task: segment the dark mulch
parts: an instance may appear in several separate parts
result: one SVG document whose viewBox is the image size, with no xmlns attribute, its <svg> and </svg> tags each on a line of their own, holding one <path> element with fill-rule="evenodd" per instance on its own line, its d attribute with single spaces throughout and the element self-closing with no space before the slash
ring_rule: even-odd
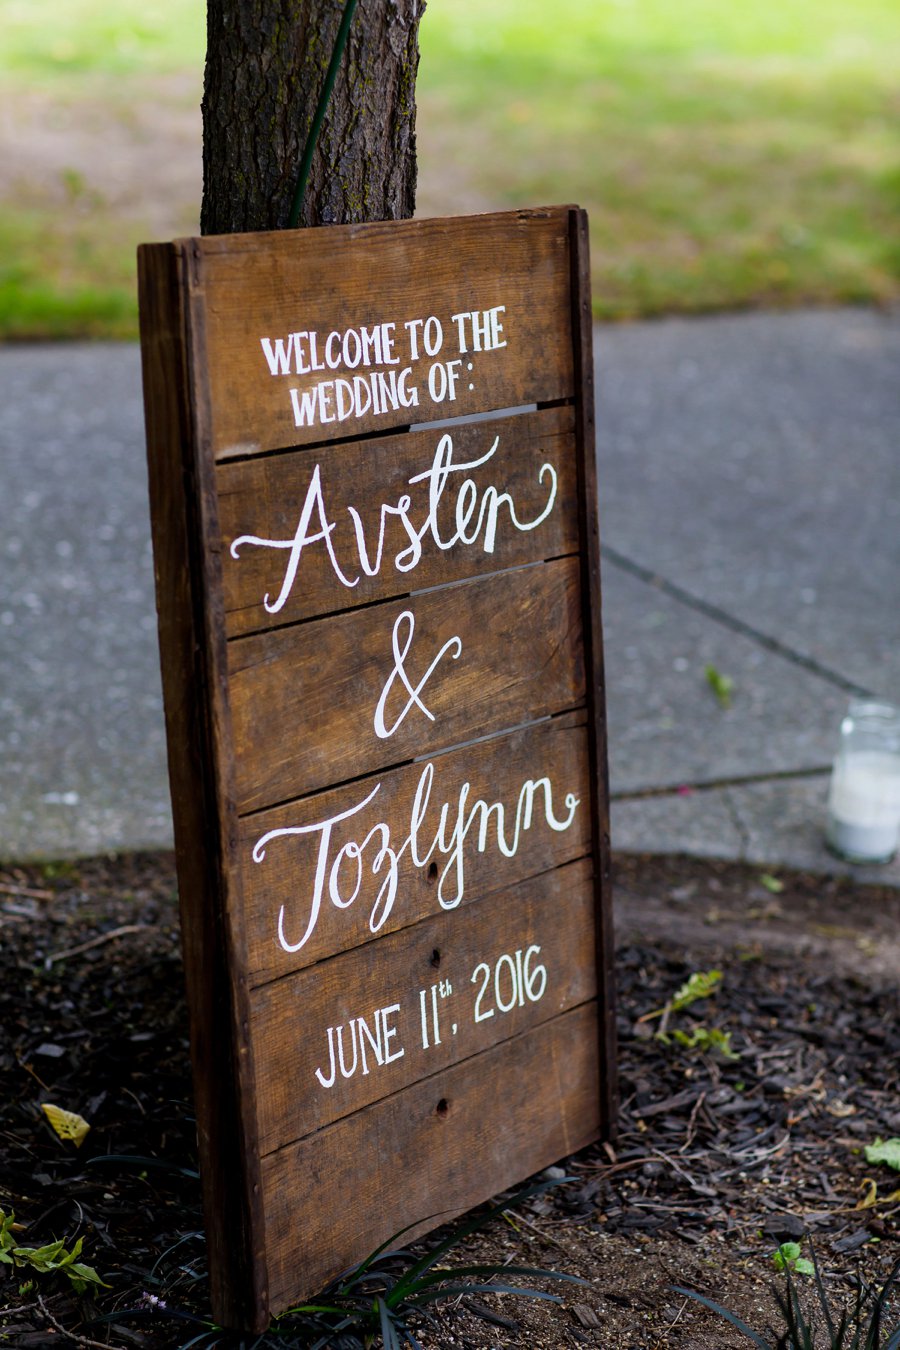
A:
<svg viewBox="0 0 900 1350">
<path fill-rule="evenodd" d="M 462 1299 L 421 1334 L 428 1347 L 569 1346 L 724 1350 L 747 1343 L 707 1312 L 671 1291 L 682 1282 L 724 1298 L 761 1330 L 770 1319 L 771 1252 L 781 1241 L 811 1235 L 831 1290 L 845 1296 L 855 1271 L 881 1278 L 900 1252 L 899 1174 L 867 1164 L 861 1150 L 877 1136 L 900 1135 L 900 1022 L 898 1012 L 896 892 L 819 878 L 781 875 L 782 891 L 769 890 L 756 869 L 708 865 L 681 859 L 622 859 L 619 865 L 619 1017 L 622 1100 L 619 1137 L 562 1162 L 575 1181 L 529 1201 L 466 1243 L 458 1258 L 547 1265 L 587 1279 L 591 1288 L 563 1288 L 561 1306 L 511 1299 Z M 110 1287 L 81 1298 L 48 1276 L 20 1289 L 28 1273 L 0 1265 L 0 1342 L 28 1348 L 61 1345 L 181 1347 L 209 1325 L 172 858 L 156 855 L 0 870 L 0 1102 L 0 1207 L 21 1221 L 20 1241 L 34 1247 L 59 1237 L 84 1238 L 83 1257 Z M 691 973 L 715 966 L 724 974 L 714 996 L 666 1019 L 668 1046 L 655 1037 L 663 1019 L 639 1020 L 664 1005 Z M 92 1128 L 81 1149 L 57 1139 L 40 1109 L 46 1101 L 84 1115 Z M 680 1044 L 673 1033 L 693 1034 L 728 1033 L 731 1053 Z M 263 1345 L 303 1344 L 295 1335 L 270 1333 Z"/>
</svg>

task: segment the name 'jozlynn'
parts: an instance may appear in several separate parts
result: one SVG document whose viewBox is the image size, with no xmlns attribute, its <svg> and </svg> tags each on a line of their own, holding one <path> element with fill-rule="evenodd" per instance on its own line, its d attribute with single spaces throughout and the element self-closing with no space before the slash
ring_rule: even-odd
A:
<svg viewBox="0 0 900 1350">
<path fill-rule="evenodd" d="M 371 903 L 369 929 L 376 934 L 388 919 L 397 896 L 401 862 L 408 851 L 413 867 L 423 869 L 436 854 L 446 859 L 437 879 L 437 900 L 443 910 L 454 910 L 461 902 L 465 891 L 466 839 L 474 831 L 477 852 L 486 852 L 493 817 L 495 848 L 507 860 L 516 857 L 523 833 L 533 829 L 536 802 L 541 798 L 543 822 L 553 832 L 565 832 L 572 827 L 580 801 L 571 791 L 564 794 L 565 815 L 555 815 L 553 783 L 547 776 L 522 781 L 513 812 L 500 801 L 470 800 L 471 783 L 463 782 L 455 802 L 445 801 L 440 805 L 438 826 L 429 843 L 422 836 L 435 777 L 435 765 L 431 761 L 423 767 L 412 802 L 408 835 L 397 844 L 387 821 L 378 821 L 361 836 L 342 841 L 333 837 L 337 825 L 348 831 L 347 821 L 363 812 L 380 795 L 380 782 L 363 799 L 347 809 L 316 823 L 272 829 L 258 838 L 251 853 L 255 863 L 262 863 L 272 842 L 294 836 L 318 836 L 317 859 L 308 902 L 305 930 L 299 938 L 289 934 L 285 905 L 279 909 L 276 938 L 283 949 L 291 953 L 301 950 L 316 929 L 325 896 L 341 911 L 352 905 L 364 890 L 365 857 L 372 876 L 382 881 Z"/>
</svg>

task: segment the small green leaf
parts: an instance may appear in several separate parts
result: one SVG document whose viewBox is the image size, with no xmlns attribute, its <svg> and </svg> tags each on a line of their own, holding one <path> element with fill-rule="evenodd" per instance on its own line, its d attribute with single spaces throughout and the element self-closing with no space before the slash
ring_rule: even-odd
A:
<svg viewBox="0 0 900 1350">
<path fill-rule="evenodd" d="M 708 684 L 720 705 L 724 710 L 730 707 L 732 694 L 734 687 L 734 681 L 730 676 L 722 674 L 712 665 L 706 665 L 705 670 L 705 676 Z"/>
<path fill-rule="evenodd" d="M 800 1244 L 793 1242 L 782 1243 L 773 1254 L 772 1259 L 774 1265 L 777 1270 L 783 1270 L 801 1258 L 801 1249 Z"/>
<path fill-rule="evenodd" d="M 88 1284 L 110 1288 L 108 1284 L 102 1280 L 93 1268 L 82 1263 L 73 1263 L 66 1266 L 64 1272 L 69 1278 L 77 1293 L 81 1294 L 86 1291 Z"/>
<path fill-rule="evenodd" d="M 778 878 L 768 873 L 763 873 L 759 879 L 761 883 L 770 893 L 779 894 L 784 891 L 784 883 Z"/>
<path fill-rule="evenodd" d="M 731 1050 L 731 1033 L 717 1028 L 709 1028 L 703 1025 L 692 1027 L 690 1034 L 677 1028 L 672 1034 L 675 1040 L 687 1049 L 697 1049 L 703 1052 L 717 1051 L 723 1058 L 734 1061 L 741 1057 Z M 657 1032 L 656 1039 L 668 1042 L 668 1038 Z"/>
<path fill-rule="evenodd" d="M 714 969 L 707 972 L 694 972 L 676 993 L 670 1005 L 673 1012 L 680 1011 L 701 999 L 709 997 L 722 980 L 722 971 Z"/>
<path fill-rule="evenodd" d="M 893 1137 L 887 1140 L 877 1138 L 874 1144 L 866 1146 L 864 1151 L 867 1162 L 875 1164 L 884 1164 L 900 1172 L 900 1138 Z"/>
<path fill-rule="evenodd" d="M 777 1270 L 786 1272 L 790 1281 L 790 1272 L 806 1275 L 815 1275 L 815 1266 L 812 1261 L 802 1256 L 800 1244 L 795 1242 L 785 1242 L 772 1255 L 773 1264 Z"/>
<path fill-rule="evenodd" d="M 46 1245 L 40 1248 L 24 1247 L 17 1247 L 13 1249 L 13 1256 L 18 1261 L 27 1261 L 40 1271 L 49 1271 L 55 1269 L 59 1263 L 57 1259 L 64 1250 L 64 1241 L 60 1240 L 54 1243 Z"/>
<path fill-rule="evenodd" d="M 8 1215 L 0 1208 L 0 1252 L 17 1246 L 17 1241 L 12 1234 L 13 1227 L 15 1226 L 15 1216 L 13 1211 Z"/>
<path fill-rule="evenodd" d="M 60 1268 L 69 1266 L 76 1262 L 81 1253 L 83 1242 L 83 1238 L 79 1237 L 70 1252 L 63 1251 L 58 1262 Z"/>
</svg>

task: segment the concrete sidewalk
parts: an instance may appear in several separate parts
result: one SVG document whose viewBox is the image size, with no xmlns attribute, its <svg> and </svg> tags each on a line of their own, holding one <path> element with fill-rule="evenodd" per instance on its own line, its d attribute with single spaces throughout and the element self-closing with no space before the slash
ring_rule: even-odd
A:
<svg viewBox="0 0 900 1350">
<path fill-rule="evenodd" d="M 633 851 L 680 852 L 855 874 L 900 885 L 900 864 L 852 870 L 830 858 L 822 842 L 827 778 L 839 722 L 850 695 L 865 693 L 900 701 L 900 314 L 844 311 L 667 321 L 596 330 L 606 649 L 614 848 Z M 138 354 L 132 345 L 3 348 L 0 362 L 0 857 L 19 859 L 170 845 L 171 835 L 155 625 Z M 708 665 L 734 680 L 732 706 L 721 709 L 705 678 Z"/>
</svg>

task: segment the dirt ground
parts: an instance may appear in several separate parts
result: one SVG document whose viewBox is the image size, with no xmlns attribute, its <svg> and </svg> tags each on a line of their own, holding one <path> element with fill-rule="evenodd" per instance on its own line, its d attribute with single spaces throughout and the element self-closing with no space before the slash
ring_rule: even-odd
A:
<svg viewBox="0 0 900 1350">
<path fill-rule="evenodd" d="M 449 1260 L 537 1265 L 581 1277 L 587 1285 L 544 1285 L 561 1303 L 493 1296 L 457 1298 L 416 1332 L 426 1350 L 593 1345 L 609 1350 L 725 1350 L 749 1344 L 738 1332 L 672 1288 L 682 1284 L 714 1296 L 763 1332 L 773 1321 L 771 1254 L 782 1240 L 813 1241 L 830 1294 L 844 1301 L 857 1271 L 877 1282 L 899 1254 L 900 1176 L 864 1160 L 864 1145 L 900 1133 L 899 894 L 887 888 L 855 888 L 846 881 L 673 858 L 619 858 L 616 877 L 621 1107 L 617 1140 L 566 1159 L 550 1174 L 574 1179 L 524 1203 L 467 1240 Z M 74 1297 L 61 1277 L 40 1276 L 27 1288 L 27 1272 L 0 1265 L 0 1344 L 132 1347 L 239 1346 L 239 1337 L 205 1334 L 209 1324 L 173 862 L 170 855 L 145 855 L 45 867 L 0 868 L 0 1015 L 5 1034 L 0 1051 L 0 1209 L 15 1211 L 23 1245 L 83 1237 L 82 1257 L 108 1284 L 94 1296 Z M 723 975 L 713 995 L 665 1018 L 641 1019 L 664 1008 L 691 974 L 717 968 Z M 81 1149 L 56 1137 L 39 1108 L 48 1101 L 83 1115 L 93 1127 Z M 300 1328 L 286 1323 L 250 1347 L 308 1345 Z M 711 1031 L 731 1038 L 715 1049 Z"/>
<path fill-rule="evenodd" d="M 46 213 L 62 236 L 74 231 L 88 218 L 99 241 L 105 229 L 116 243 L 176 237 L 198 233 L 202 186 L 201 117 L 202 71 L 131 78 L 126 81 L 99 78 L 58 92 L 37 87 L 0 96 L 0 210 Z M 448 154 L 449 129 L 443 107 L 425 107 L 420 118 L 418 215 L 429 216 L 485 211 L 507 204 L 476 186 L 465 169 L 466 154 Z"/>
<path fill-rule="evenodd" d="M 90 86 L 55 92 L 37 86 L 0 99 L 0 161 L 4 166 L 0 196 L 18 209 L 51 209 L 63 214 L 102 211 L 116 229 L 135 227 L 161 238 L 198 231 L 202 181 L 200 104 L 202 73 L 145 77 L 125 81 L 97 80 Z"/>
</svg>

